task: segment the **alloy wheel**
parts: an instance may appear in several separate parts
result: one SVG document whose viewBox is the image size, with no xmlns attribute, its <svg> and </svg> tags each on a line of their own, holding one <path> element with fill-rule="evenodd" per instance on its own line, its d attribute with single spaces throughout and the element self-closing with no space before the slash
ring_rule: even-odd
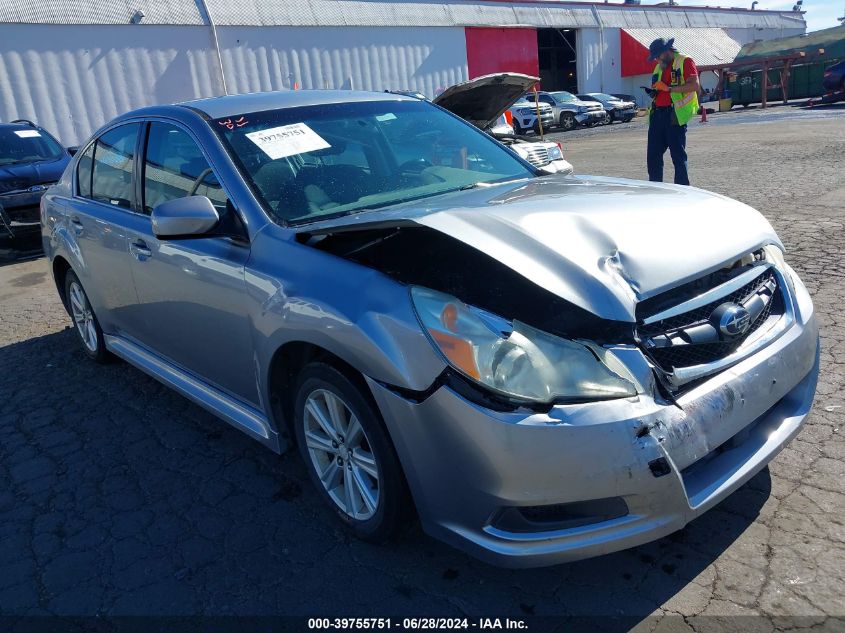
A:
<svg viewBox="0 0 845 633">
<path fill-rule="evenodd" d="M 83 289 L 76 281 L 72 281 L 69 286 L 69 296 L 72 314 L 74 323 L 86 348 L 95 354 L 98 349 L 98 340 L 96 326 L 92 309 Z"/>
<path fill-rule="evenodd" d="M 378 507 L 380 492 L 380 481 L 379 468 L 365 432 L 357 417 L 339 395 L 324 389 L 317 389 L 309 394 L 305 402 L 303 419 L 305 442 L 309 456 L 322 485 L 335 504 L 348 516 L 359 521 L 366 521 L 374 516 Z"/>
</svg>

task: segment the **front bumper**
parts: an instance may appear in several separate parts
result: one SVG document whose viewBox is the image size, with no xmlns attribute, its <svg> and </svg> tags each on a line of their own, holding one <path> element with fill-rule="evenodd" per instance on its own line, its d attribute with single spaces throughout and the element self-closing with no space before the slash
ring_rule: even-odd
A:
<svg viewBox="0 0 845 633">
<path fill-rule="evenodd" d="M 676 405 L 665 403 L 645 394 L 630 399 L 554 407 L 547 413 L 495 412 L 468 401 L 444 386 L 421 402 L 413 402 L 370 380 L 370 385 L 387 424 L 410 485 L 424 530 L 491 563 L 512 567 L 532 567 L 571 561 L 629 548 L 673 533 L 729 495 L 761 470 L 797 434 L 812 406 L 819 369 L 818 330 L 807 291 L 796 281 L 796 319 L 794 325 L 770 345 L 679 397 Z M 628 514 L 578 527 L 540 531 L 508 531 L 496 523 L 503 510 L 617 498 L 624 500 Z M 645 381 L 650 373 L 644 360 L 635 370 Z M 658 461 L 669 467 L 659 476 L 651 466 Z M 635 356 L 642 359 L 638 351 L 629 349 L 627 363 Z"/>
<path fill-rule="evenodd" d="M 557 159 L 539 168 L 541 172 L 552 174 L 556 173 L 565 175 L 572 174 L 574 170 L 573 165 L 564 159 Z"/>
<path fill-rule="evenodd" d="M 597 123 L 603 121 L 605 116 L 605 110 L 593 110 L 587 112 L 576 115 L 575 120 L 580 124 L 584 124 Z"/>
<path fill-rule="evenodd" d="M 34 193 L 26 192 L 18 194 L 0 195 L 0 238 L 13 238 L 25 234 L 33 234 L 40 231 L 40 201 L 43 191 Z"/>
</svg>

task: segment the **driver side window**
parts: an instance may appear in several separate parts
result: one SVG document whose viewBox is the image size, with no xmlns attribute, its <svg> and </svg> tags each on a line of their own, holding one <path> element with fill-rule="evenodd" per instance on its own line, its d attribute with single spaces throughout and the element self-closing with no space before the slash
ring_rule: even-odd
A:
<svg viewBox="0 0 845 633">
<path fill-rule="evenodd" d="M 149 215 L 155 207 L 164 202 L 191 195 L 200 195 L 208 197 L 222 216 L 226 213 L 228 199 L 219 181 L 197 145 L 185 131 L 171 124 L 159 122 L 151 122 L 149 126 L 144 167 L 144 212 Z"/>
</svg>

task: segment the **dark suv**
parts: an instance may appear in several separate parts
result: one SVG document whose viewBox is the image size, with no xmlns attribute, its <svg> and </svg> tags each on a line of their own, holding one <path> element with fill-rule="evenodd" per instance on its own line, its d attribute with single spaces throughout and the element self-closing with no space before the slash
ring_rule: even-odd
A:
<svg viewBox="0 0 845 633">
<path fill-rule="evenodd" d="M 0 123 L 0 242 L 39 232 L 39 206 L 42 195 L 48 187 L 58 181 L 71 158 L 74 148 L 66 149 L 49 133 L 30 121 L 18 120 L 9 123 Z"/>
<path fill-rule="evenodd" d="M 831 92 L 845 89 L 845 60 L 843 60 L 825 69 L 823 77 L 823 85 L 825 90 Z"/>
</svg>

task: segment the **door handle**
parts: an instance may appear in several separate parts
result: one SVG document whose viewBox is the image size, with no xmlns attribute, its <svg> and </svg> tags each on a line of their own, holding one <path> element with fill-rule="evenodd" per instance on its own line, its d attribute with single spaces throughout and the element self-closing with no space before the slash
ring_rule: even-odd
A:
<svg viewBox="0 0 845 633">
<path fill-rule="evenodd" d="M 70 222 L 76 234 L 79 235 L 82 233 L 84 227 L 78 216 L 73 216 L 70 218 Z"/>
<path fill-rule="evenodd" d="M 152 252 L 143 240 L 139 239 L 130 242 L 129 249 L 130 251 L 140 262 L 152 256 Z"/>
</svg>

